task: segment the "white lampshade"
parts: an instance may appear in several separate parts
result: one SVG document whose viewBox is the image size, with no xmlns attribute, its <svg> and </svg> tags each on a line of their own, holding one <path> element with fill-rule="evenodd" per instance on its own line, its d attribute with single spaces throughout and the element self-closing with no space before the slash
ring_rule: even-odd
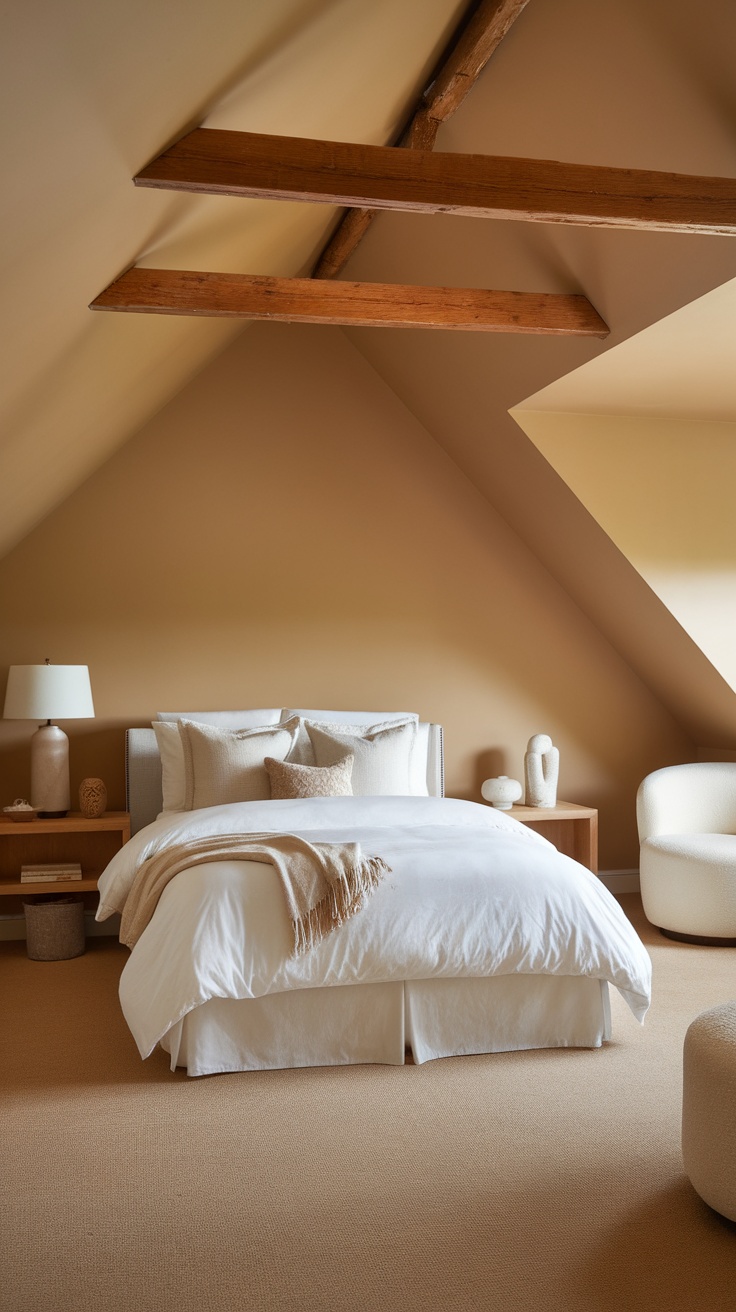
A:
<svg viewBox="0 0 736 1312">
<path fill-rule="evenodd" d="M 94 718 L 94 709 L 88 667 L 83 665 L 43 665 L 10 665 L 3 716 L 8 719 L 48 720 Z"/>
<path fill-rule="evenodd" d="M 3 718 L 43 721 L 31 738 L 31 801 L 41 816 L 63 816 L 69 811 L 70 802 L 68 736 L 57 726 L 51 725 L 50 720 L 93 718 L 94 712 L 88 666 L 46 665 L 19 665 L 10 667 L 5 700 Z"/>
</svg>

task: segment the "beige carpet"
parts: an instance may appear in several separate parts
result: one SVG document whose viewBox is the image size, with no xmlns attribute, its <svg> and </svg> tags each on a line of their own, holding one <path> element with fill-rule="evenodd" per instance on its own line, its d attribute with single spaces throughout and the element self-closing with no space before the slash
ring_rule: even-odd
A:
<svg viewBox="0 0 736 1312">
<path fill-rule="evenodd" d="M 3 1216 L 0 1220 L 0 1306 L 10 1312 L 247 1310 L 528 1309 L 537 1312 L 725 1312 L 736 1307 L 736 1229 L 701 1203 L 683 1174 L 679 1150 L 682 1040 L 688 1023 L 699 1011 L 736 995 L 736 949 L 707 949 L 668 942 L 647 928 L 635 898 L 622 899 L 651 948 L 655 966 L 655 1005 L 642 1029 L 614 996 L 614 1041 L 601 1051 L 552 1051 L 452 1059 L 414 1067 L 362 1067 L 216 1076 L 197 1080 L 169 1073 L 163 1053 L 141 1063 L 119 1012 L 115 986 L 126 955 L 113 939 L 92 939 L 83 958 L 57 963 L 30 962 L 21 943 L 0 944 Z"/>
</svg>

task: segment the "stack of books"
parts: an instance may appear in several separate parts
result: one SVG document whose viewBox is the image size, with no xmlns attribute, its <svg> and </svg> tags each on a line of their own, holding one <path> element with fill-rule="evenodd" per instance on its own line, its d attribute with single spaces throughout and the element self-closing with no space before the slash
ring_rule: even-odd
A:
<svg viewBox="0 0 736 1312">
<path fill-rule="evenodd" d="M 59 882 L 82 880 L 81 863 L 52 863 L 30 865 L 21 865 L 20 883 Z"/>
</svg>

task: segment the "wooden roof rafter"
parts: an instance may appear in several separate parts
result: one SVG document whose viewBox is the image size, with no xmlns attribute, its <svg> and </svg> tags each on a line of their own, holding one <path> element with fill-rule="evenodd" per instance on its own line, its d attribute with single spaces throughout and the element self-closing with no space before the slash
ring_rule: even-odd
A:
<svg viewBox="0 0 736 1312">
<path fill-rule="evenodd" d="M 439 126 L 457 110 L 472 88 L 488 61 L 526 5 L 529 0 L 481 0 L 480 4 L 442 59 L 406 129 L 401 135 L 397 144 L 412 149 L 433 150 Z M 337 276 L 362 240 L 377 214 L 376 209 L 352 208 L 346 211 L 316 264 L 312 276 L 316 278 L 331 278 Z"/>
<path fill-rule="evenodd" d="M 605 337 L 609 329 L 584 296 L 559 294 L 334 282 L 330 278 L 345 262 L 373 218 L 371 211 L 352 209 L 326 249 L 312 279 L 282 279 L 262 276 L 201 273 L 195 271 L 131 269 L 93 301 L 90 309 L 129 312 L 219 316 L 370 326 L 397 326 Z M 490 57 L 529 0 L 480 0 L 436 71 L 402 138 L 410 148 L 431 150 L 439 125 L 460 105 Z M 179 143 L 134 180 L 138 185 L 167 186 L 169 182 L 154 176 L 162 159 L 186 152 L 186 144 Z M 183 142 L 223 141 L 222 135 L 200 128 Z M 189 187 L 183 179 L 183 189 L 209 190 L 208 185 Z M 329 265 L 330 281 L 326 286 L 323 277 Z"/>
<path fill-rule="evenodd" d="M 140 186 L 248 198 L 291 200 L 426 213 L 450 213 L 474 217 L 709 234 L 736 234 L 736 179 L 576 164 L 549 160 L 405 150 L 389 147 L 202 128 L 193 130 L 139 173 L 134 181 Z"/>
<path fill-rule="evenodd" d="M 95 310 L 238 318 L 352 326 L 406 327 L 605 338 L 609 328 L 583 295 L 505 292 L 469 289 L 275 277 L 141 268 L 135 267 L 112 284 L 90 305 Z"/>
<path fill-rule="evenodd" d="M 481 0 L 439 67 L 401 137 L 401 148 L 197 128 L 138 173 L 138 186 L 255 198 L 292 200 L 348 206 L 347 216 L 322 253 L 311 280 L 159 270 L 130 270 L 95 301 L 92 308 L 159 313 L 231 315 L 318 322 L 458 328 L 486 331 L 562 332 L 605 337 L 606 326 L 583 296 L 342 282 L 331 296 L 318 293 L 309 285 L 330 280 L 341 269 L 377 211 L 384 209 L 431 213 L 445 212 L 478 217 L 705 234 L 736 234 L 736 180 L 518 158 L 432 152 L 438 126 L 457 109 L 528 0 Z"/>
</svg>

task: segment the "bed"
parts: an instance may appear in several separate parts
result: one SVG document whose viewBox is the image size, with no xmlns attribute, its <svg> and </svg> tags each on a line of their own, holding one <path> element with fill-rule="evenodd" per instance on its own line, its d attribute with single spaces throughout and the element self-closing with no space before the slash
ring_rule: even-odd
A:
<svg viewBox="0 0 736 1312">
<path fill-rule="evenodd" d="M 127 791 L 133 836 L 101 875 L 98 920 L 124 911 L 142 866 L 170 848 L 232 834 L 298 834 L 311 842 L 329 844 L 349 839 L 382 859 L 389 870 L 358 912 L 301 955 L 294 955 L 284 898 L 273 866 L 264 861 L 219 859 L 184 869 L 166 885 L 149 923 L 135 943 L 121 977 L 120 996 L 125 1017 L 144 1059 L 159 1045 L 191 1075 L 275 1068 L 363 1063 L 418 1064 L 440 1057 L 546 1047 L 598 1047 L 612 1035 L 608 987 L 616 987 L 640 1022 L 650 1005 L 650 958 L 614 898 L 593 874 L 499 810 L 444 795 L 443 730 L 409 715 L 273 709 L 235 713 L 162 713 L 151 729 L 128 730 L 126 748 Z M 262 784 L 242 802 L 226 763 L 214 785 L 201 760 L 221 762 L 222 743 L 258 755 L 264 744 L 279 743 L 282 762 L 312 779 L 340 768 L 346 744 L 357 792 L 337 795 L 270 797 Z M 195 744 L 184 764 L 190 794 L 182 793 L 181 739 Z"/>
</svg>

